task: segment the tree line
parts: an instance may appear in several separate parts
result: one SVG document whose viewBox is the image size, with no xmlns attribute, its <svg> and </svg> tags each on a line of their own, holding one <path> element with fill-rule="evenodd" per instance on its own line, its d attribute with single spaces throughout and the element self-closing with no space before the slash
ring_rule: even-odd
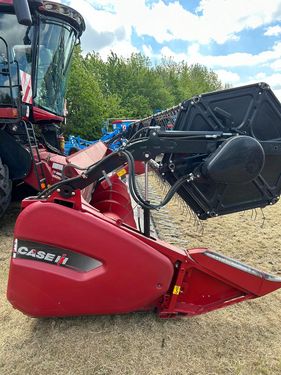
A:
<svg viewBox="0 0 281 375">
<path fill-rule="evenodd" d="M 100 137 L 102 125 L 107 118 L 143 118 L 152 114 L 159 110 L 163 110 L 178 104 L 184 100 L 201 93 L 222 89 L 222 84 L 214 72 L 199 64 L 189 65 L 185 62 L 177 63 L 171 59 L 164 58 L 158 65 L 153 65 L 150 59 L 140 53 L 134 53 L 127 59 L 112 52 L 104 62 L 98 53 L 90 53 L 85 56 L 82 55 L 81 51 L 78 47 L 74 52 L 70 74 L 67 93 L 68 116 L 66 129 L 68 134 L 79 135 L 87 139 L 95 139 Z"/>
</svg>

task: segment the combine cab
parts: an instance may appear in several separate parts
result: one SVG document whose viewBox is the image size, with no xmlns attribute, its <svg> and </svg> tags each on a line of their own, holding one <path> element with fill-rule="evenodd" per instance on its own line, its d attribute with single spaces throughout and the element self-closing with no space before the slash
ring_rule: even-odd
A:
<svg viewBox="0 0 281 375">
<path fill-rule="evenodd" d="M 60 125 L 64 120 L 65 96 L 66 84 L 73 48 L 85 28 L 84 20 L 76 11 L 66 6 L 49 1 L 31 0 L 0 0 L 0 154 L 0 216 L 2 216 L 9 204 L 13 180 L 16 183 L 23 181 L 39 191 L 43 190 L 58 179 L 52 168 L 51 159 L 62 154 L 60 130 Z"/>
</svg>

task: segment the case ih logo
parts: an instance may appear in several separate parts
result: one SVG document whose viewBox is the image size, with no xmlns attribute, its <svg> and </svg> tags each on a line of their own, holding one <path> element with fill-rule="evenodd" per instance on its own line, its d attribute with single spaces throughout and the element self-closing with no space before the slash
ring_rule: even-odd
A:
<svg viewBox="0 0 281 375">
<path fill-rule="evenodd" d="M 14 247 L 13 258 L 21 257 L 22 258 L 29 257 L 37 260 L 41 260 L 44 261 L 58 265 L 66 265 L 69 259 L 67 255 L 67 254 L 58 255 L 58 254 L 45 251 L 34 248 L 30 248 L 26 246 L 20 246 L 18 240 L 16 239 L 14 243 Z"/>
<path fill-rule="evenodd" d="M 66 267 L 78 271 L 83 272 L 87 272 L 96 268 L 100 267 L 103 263 L 98 260 L 83 254 L 76 252 L 39 243 L 32 242 L 15 239 L 14 242 L 13 253 L 12 255 L 13 259 L 21 259 L 38 261 L 58 266 Z"/>
</svg>

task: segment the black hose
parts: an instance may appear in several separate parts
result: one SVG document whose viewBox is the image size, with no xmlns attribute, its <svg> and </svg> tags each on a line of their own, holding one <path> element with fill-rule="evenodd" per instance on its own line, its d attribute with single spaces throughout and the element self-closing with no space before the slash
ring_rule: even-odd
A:
<svg viewBox="0 0 281 375">
<path fill-rule="evenodd" d="M 122 153 L 126 156 L 128 162 L 129 176 L 129 190 L 133 198 L 142 208 L 146 208 L 150 209 L 157 210 L 166 205 L 173 197 L 179 188 L 189 179 L 190 175 L 183 176 L 173 185 L 166 195 L 162 202 L 156 205 L 151 204 L 146 201 L 138 191 L 136 183 L 135 169 L 134 164 L 134 160 L 133 155 L 129 152 L 123 149 Z"/>
<path fill-rule="evenodd" d="M 143 208 L 157 210 L 166 205 L 173 197 L 179 188 L 189 179 L 190 175 L 183 176 L 173 185 L 164 198 L 162 202 L 156 205 L 155 204 L 151 204 L 146 201 L 138 190 L 136 182 L 135 167 L 135 161 L 133 157 L 132 153 L 126 150 L 120 150 L 110 154 L 95 164 L 86 169 L 85 175 L 90 169 L 92 171 L 96 168 L 102 167 L 103 163 L 117 154 L 122 155 L 126 158 L 128 164 L 129 178 L 129 190 L 131 194 L 133 199 Z M 53 185 L 49 188 L 38 194 L 38 198 L 46 197 L 61 186 L 67 184 L 71 186 L 71 182 L 81 179 L 81 176 L 76 176 L 65 180 L 63 180 Z"/>
</svg>

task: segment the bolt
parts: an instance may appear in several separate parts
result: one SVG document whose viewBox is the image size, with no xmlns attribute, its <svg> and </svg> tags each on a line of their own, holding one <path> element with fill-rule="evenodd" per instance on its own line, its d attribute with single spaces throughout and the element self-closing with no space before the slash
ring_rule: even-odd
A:
<svg viewBox="0 0 281 375">
<path fill-rule="evenodd" d="M 72 196 L 75 196 L 75 192 L 72 192 Z"/>
<path fill-rule="evenodd" d="M 149 156 L 149 153 L 145 153 L 144 157 L 145 155 L 145 158 L 149 158 L 150 154 Z"/>
<path fill-rule="evenodd" d="M 57 192 L 60 193 L 61 191 L 61 189 L 57 189 Z"/>
</svg>

